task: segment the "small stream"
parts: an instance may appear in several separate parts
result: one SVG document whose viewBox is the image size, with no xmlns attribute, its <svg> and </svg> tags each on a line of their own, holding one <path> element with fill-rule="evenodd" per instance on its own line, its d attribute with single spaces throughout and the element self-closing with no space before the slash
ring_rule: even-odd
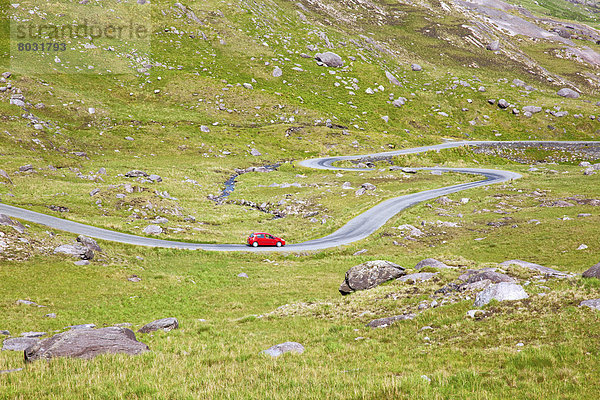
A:
<svg viewBox="0 0 600 400">
<path fill-rule="evenodd" d="M 230 194 L 234 192 L 235 188 L 236 178 L 241 175 L 245 173 L 252 172 L 256 171 L 247 171 L 245 172 L 237 173 L 233 175 L 228 179 L 224 182 L 224 188 L 219 196 L 210 198 L 217 203 L 221 202 L 221 201 L 230 196 Z M 256 168 L 264 168 L 270 171 L 276 171 L 282 163 L 278 161 L 278 163 L 266 165 Z"/>
</svg>

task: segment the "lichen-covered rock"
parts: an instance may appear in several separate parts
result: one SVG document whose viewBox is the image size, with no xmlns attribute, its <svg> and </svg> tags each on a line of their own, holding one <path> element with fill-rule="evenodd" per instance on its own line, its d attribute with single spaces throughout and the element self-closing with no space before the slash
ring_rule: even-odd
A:
<svg viewBox="0 0 600 400">
<path fill-rule="evenodd" d="M 385 260 L 375 260 L 366 262 L 353 267 L 346 272 L 344 281 L 339 288 L 340 294 L 345 295 L 355 291 L 370 289 L 390 280 L 399 278 L 401 276 L 406 274 L 405 269 L 401 266 Z"/>
<path fill-rule="evenodd" d="M 135 336 L 134 332 L 129 329 L 117 327 L 108 327 L 99 329 L 78 329 L 60 333 L 49 338 L 38 342 L 25 350 L 25 361 L 33 361 L 39 359 L 49 359 L 59 357 L 72 357 L 89 359 L 101 354 L 110 353 L 123 353 L 133 355 L 137 355 L 150 350 L 147 345 L 138 341 Z"/>
<path fill-rule="evenodd" d="M 329 67 L 333 67 L 337 68 L 341 67 L 345 64 L 344 63 L 342 59 L 338 54 L 331 52 L 326 52 L 322 53 L 318 53 L 315 55 L 315 59 L 319 62 L 320 62 Z"/>
<path fill-rule="evenodd" d="M 15 351 L 24 351 L 29 347 L 37 343 L 40 339 L 29 337 L 16 337 L 14 338 L 10 338 L 3 341 L 3 345 L 2 350 Z"/>
<path fill-rule="evenodd" d="M 576 99 L 580 97 L 580 94 L 574 90 L 569 88 L 562 88 L 564 89 L 560 89 L 557 93 L 559 96 L 567 98 Z"/>
<path fill-rule="evenodd" d="M 373 320 L 366 325 L 372 328 L 383 328 L 391 325 L 396 322 L 404 320 L 408 320 L 412 319 L 417 315 L 413 314 L 403 314 L 405 315 L 400 315 Z"/>
<path fill-rule="evenodd" d="M 510 260 L 501 263 L 498 265 L 503 266 L 518 265 L 518 266 L 543 273 L 543 274 L 555 277 L 566 277 L 570 275 L 567 273 L 533 263 L 520 260 Z"/>
<path fill-rule="evenodd" d="M 54 254 L 63 254 L 71 256 L 80 258 L 86 260 L 93 259 L 95 253 L 91 249 L 81 244 L 77 243 L 75 244 L 67 244 L 59 246 L 54 249 Z"/>
<path fill-rule="evenodd" d="M 102 250 L 95 240 L 86 236 L 82 235 L 81 235 L 77 237 L 77 242 L 78 242 L 85 246 L 93 251 L 101 252 Z"/>
<path fill-rule="evenodd" d="M 579 305 L 580 307 L 585 306 L 589 307 L 596 310 L 600 310 L 600 299 L 593 299 L 589 300 L 586 300 L 582 301 Z"/>
</svg>

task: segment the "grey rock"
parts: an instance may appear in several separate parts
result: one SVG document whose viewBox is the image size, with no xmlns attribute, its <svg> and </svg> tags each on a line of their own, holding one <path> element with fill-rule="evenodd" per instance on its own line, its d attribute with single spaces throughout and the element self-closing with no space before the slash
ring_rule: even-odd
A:
<svg viewBox="0 0 600 400">
<path fill-rule="evenodd" d="M 500 99 L 498 102 L 498 107 L 502 109 L 504 109 L 508 108 L 510 104 L 504 99 Z"/>
<path fill-rule="evenodd" d="M 0 335 L 10 336 L 10 331 L 6 330 L 0 330 Z"/>
<path fill-rule="evenodd" d="M 596 278 L 600 279 L 600 263 L 599 263 L 586 270 L 582 275 L 582 277 L 587 278 Z"/>
<path fill-rule="evenodd" d="M 136 283 L 141 281 L 142 279 L 138 276 L 134 274 L 126 279 L 128 280 L 128 281 Z"/>
<path fill-rule="evenodd" d="M 477 295 L 474 305 L 476 307 L 480 307 L 487 304 L 493 300 L 503 301 L 510 300 L 521 300 L 529 297 L 522 286 L 514 283 L 504 282 L 491 285 Z"/>
<path fill-rule="evenodd" d="M 254 148 L 252 148 L 250 152 L 251 155 L 254 156 L 261 156 L 262 154 L 261 152 Z"/>
<path fill-rule="evenodd" d="M 156 174 L 150 174 L 147 179 L 153 182 L 162 182 L 162 177 Z"/>
<path fill-rule="evenodd" d="M 74 325 L 66 327 L 70 329 L 72 330 L 83 329 L 92 329 L 96 327 L 96 325 L 94 324 L 80 324 L 78 325 Z"/>
<path fill-rule="evenodd" d="M 145 325 L 137 331 L 140 333 L 147 333 L 159 330 L 168 331 L 179 328 L 178 319 L 170 317 L 172 318 L 167 318 L 156 320 Z"/>
<path fill-rule="evenodd" d="M 247 274 L 242 272 L 243 273 L 239 273 L 237 276 L 237 277 L 244 278 L 248 278 L 248 275 Z"/>
<path fill-rule="evenodd" d="M 487 50 L 492 51 L 498 51 L 500 48 L 500 42 L 497 40 L 490 42 L 486 47 Z"/>
<path fill-rule="evenodd" d="M 343 67 L 344 63 L 342 59 L 338 54 L 331 52 L 326 52 L 322 53 L 317 53 L 314 59 L 328 67 L 333 67 L 338 68 Z"/>
<path fill-rule="evenodd" d="M 437 273 L 431 273 L 426 272 L 422 273 L 419 273 L 409 274 L 401 277 L 397 279 L 397 280 L 405 282 L 411 282 L 416 283 L 420 281 L 426 281 L 431 279 L 439 273 L 435 272 Z"/>
<path fill-rule="evenodd" d="M 148 177 L 148 173 L 145 172 L 140 170 L 130 170 L 132 171 L 128 171 L 125 175 L 127 177 Z"/>
<path fill-rule="evenodd" d="M 27 348 L 24 353 L 25 359 L 28 362 L 40 359 L 49 359 L 59 357 L 74 357 L 78 358 L 89 359 L 101 354 L 112 353 L 110 354 L 121 353 L 132 355 L 137 355 L 150 350 L 147 345 L 138 341 L 135 336 L 134 332 L 129 329 L 118 327 L 108 327 L 99 329 L 78 329 L 60 333 L 49 338 L 38 342 Z"/>
<path fill-rule="evenodd" d="M 366 262 L 353 267 L 346 272 L 344 281 L 339 290 L 342 295 L 345 295 L 355 291 L 370 289 L 392 279 L 396 279 L 405 274 L 405 269 L 399 265 L 383 260 L 376 260 Z"/>
<path fill-rule="evenodd" d="M 580 301 L 579 307 L 586 306 L 596 310 L 600 310 L 600 299 L 592 299 L 590 300 L 585 300 L 581 302 Z"/>
<path fill-rule="evenodd" d="M 370 183 L 364 183 L 360 186 L 366 190 L 375 190 L 376 188 L 376 186 Z"/>
<path fill-rule="evenodd" d="M 283 72 L 280 67 L 276 66 L 272 73 L 273 77 L 281 77 L 283 74 Z"/>
<path fill-rule="evenodd" d="M 47 306 L 40 305 L 34 302 L 29 300 L 24 300 L 20 299 L 16 301 L 16 304 L 21 305 L 28 305 L 38 307 L 45 307 Z"/>
<path fill-rule="evenodd" d="M 82 266 L 90 265 L 90 261 L 88 260 L 79 260 L 73 263 L 75 264 L 73 265 Z"/>
<path fill-rule="evenodd" d="M 34 338 L 38 338 L 45 335 L 47 333 L 45 332 L 39 332 L 32 331 L 28 332 L 25 332 L 21 333 L 21 337 Z"/>
<path fill-rule="evenodd" d="M 510 283 L 516 283 L 517 281 L 513 278 L 507 275 L 498 272 L 492 271 L 482 271 L 484 272 L 479 272 L 469 275 L 465 281 L 468 284 L 486 280 L 488 280 L 493 283 L 507 282 Z"/>
<path fill-rule="evenodd" d="M 400 315 L 373 320 L 368 323 L 367 326 L 373 328 L 384 328 L 389 326 L 396 322 L 406 320 L 411 320 L 417 315 L 413 314 L 403 314 L 405 315 Z"/>
<path fill-rule="evenodd" d="M 11 351 L 23 351 L 35 344 L 39 342 L 39 339 L 26 337 L 18 337 L 16 338 L 4 339 L 2 350 Z"/>
<path fill-rule="evenodd" d="M 158 225 L 151 224 L 144 228 L 143 233 L 147 234 L 148 235 L 157 235 L 162 233 L 163 231 L 162 227 L 161 227 Z"/>
<path fill-rule="evenodd" d="M 528 112 L 532 114 L 541 112 L 542 111 L 542 107 L 536 106 L 527 106 L 523 107 L 523 109 L 524 112 Z"/>
<path fill-rule="evenodd" d="M 418 270 L 424 267 L 428 266 L 434 268 L 441 269 L 445 269 L 450 268 L 449 266 L 442 262 L 438 260 L 432 258 L 428 258 L 423 260 L 416 264 L 414 268 Z"/>
<path fill-rule="evenodd" d="M 86 260 L 93 259 L 95 253 L 91 249 L 81 244 L 77 243 L 75 244 L 67 244 L 59 246 L 54 249 L 54 254 L 63 254 L 71 256 L 80 258 Z"/>
<path fill-rule="evenodd" d="M 520 260 L 510 260 L 498 264 L 501 266 L 506 266 L 515 265 L 540 272 L 546 275 L 557 277 L 565 277 L 570 275 L 565 272 L 560 271 L 547 267 L 542 266 L 538 264 L 528 262 Z"/>
<path fill-rule="evenodd" d="M 392 101 L 392 105 L 399 108 L 406 104 L 407 99 L 403 97 L 399 97 L 401 98 L 395 99 L 396 100 Z"/>
<path fill-rule="evenodd" d="M 422 71 L 422 69 L 423 69 L 421 65 L 414 63 L 410 65 L 412 66 L 411 67 L 412 71 L 416 71 L 417 72 Z"/>
<path fill-rule="evenodd" d="M 81 235 L 77 237 L 77 241 L 86 247 L 94 251 L 101 252 L 102 252 L 102 250 L 95 240 L 86 236 L 82 235 Z"/>
<path fill-rule="evenodd" d="M 2 169 L 0 169 L 0 177 L 4 178 L 5 179 L 10 183 L 12 184 L 13 183 L 10 177 L 6 171 Z"/>
<path fill-rule="evenodd" d="M 253 89 L 253 85 L 249 83 L 243 83 L 243 87 L 249 90 L 252 90 Z"/>
<path fill-rule="evenodd" d="M 11 218 L 4 214 L 0 214 L 0 225 L 9 226 L 10 226 L 14 229 L 19 233 L 24 233 L 26 229 L 24 225 L 22 225 L 19 221 L 13 220 Z"/>
<path fill-rule="evenodd" d="M 398 86 L 402 86 L 402 85 L 399 81 L 393 74 L 388 71 L 385 71 L 386 78 L 388 79 L 390 83 L 395 85 Z"/>
<path fill-rule="evenodd" d="M 283 342 L 285 343 L 278 344 L 273 346 L 268 349 L 261 352 L 275 358 L 280 356 L 285 353 L 291 352 L 299 354 L 302 354 L 305 350 L 304 346 L 299 343 L 295 342 Z"/>
<path fill-rule="evenodd" d="M 56 313 L 49 313 L 45 315 L 44 316 L 44 317 L 53 319 L 57 317 Z"/>
<path fill-rule="evenodd" d="M 568 88 L 563 88 L 558 91 L 557 94 L 558 95 L 562 97 L 574 99 L 576 99 L 580 97 L 580 94 L 572 89 Z"/>
<path fill-rule="evenodd" d="M 202 124 L 200 128 L 201 132 L 206 133 L 210 133 L 210 128 L 207 126 L 203 125 Z"/>
<path fill-rule="evenodd" d="M 19 172 L 34 172 L 34 168 L 33 168 L 32 164 L 26 164 L 28 165 L 20 166 L 19 168 Z"/>
</svg>

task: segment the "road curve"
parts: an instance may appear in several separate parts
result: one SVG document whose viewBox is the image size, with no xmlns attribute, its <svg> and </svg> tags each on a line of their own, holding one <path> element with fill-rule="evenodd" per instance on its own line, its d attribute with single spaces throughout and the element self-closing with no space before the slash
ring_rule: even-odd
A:
<svg viewBox="0 0 600 400">
<path fill-rule="evenodd" d="M 415 168 L 422 170 L 433 170 L 481 175 L 484 179 L 479 181 L 460 184 L 415 193 L 386 200 L 352 219 L 336 231 L 324 237 L 296 244 L 289 244 L 282 248 L 270 247 L 251 248 L 241 244 L 204 244 L 166 240 L 140 236 L 113 231 L 63 219 L 24 209 L 0 203 L 0 213 L 19 219 L 47 226 L 51 228 L 98 239 L 140 246 L 215 251 L 286 252 L 320 250 L 349 244 L 370 236 L 391 218 L 403 210 L 424 201 L 445 195 L 481 186 L 500 183 L 520 178 L 520 174 L 511 171 L 475 168 Z M 508 143 L 523 143 L 600 144 L 600 142 L 554 141 L 521 141 L 507 142 L 485 141 L 454 141 L 441 144 L 373 154 L 320 158 L 301 161 L 299 165 L 318 169 L 360 171 L 365 169 L 334 167 L 333 162 L 369 158 L 379 158 L 466 146 L 476 146 L 481 144 Z"/>
</svg>

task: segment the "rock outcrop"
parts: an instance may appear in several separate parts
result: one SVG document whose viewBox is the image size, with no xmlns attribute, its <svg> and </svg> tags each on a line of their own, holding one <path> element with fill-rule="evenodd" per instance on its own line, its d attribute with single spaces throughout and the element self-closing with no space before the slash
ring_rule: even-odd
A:
<svg viewBox="0 0 600 400">
<path fill-rule="evenodd" d="M 385 260 L 375 260 L 366 262 L 353 267 L 346 272 L 344 281 L 339 288 L 340 294 L 345 295 L 356 291 L 370 289 L 390 280 L 398 278 L 406 273 L 404 267 Z"/>
</svg>

